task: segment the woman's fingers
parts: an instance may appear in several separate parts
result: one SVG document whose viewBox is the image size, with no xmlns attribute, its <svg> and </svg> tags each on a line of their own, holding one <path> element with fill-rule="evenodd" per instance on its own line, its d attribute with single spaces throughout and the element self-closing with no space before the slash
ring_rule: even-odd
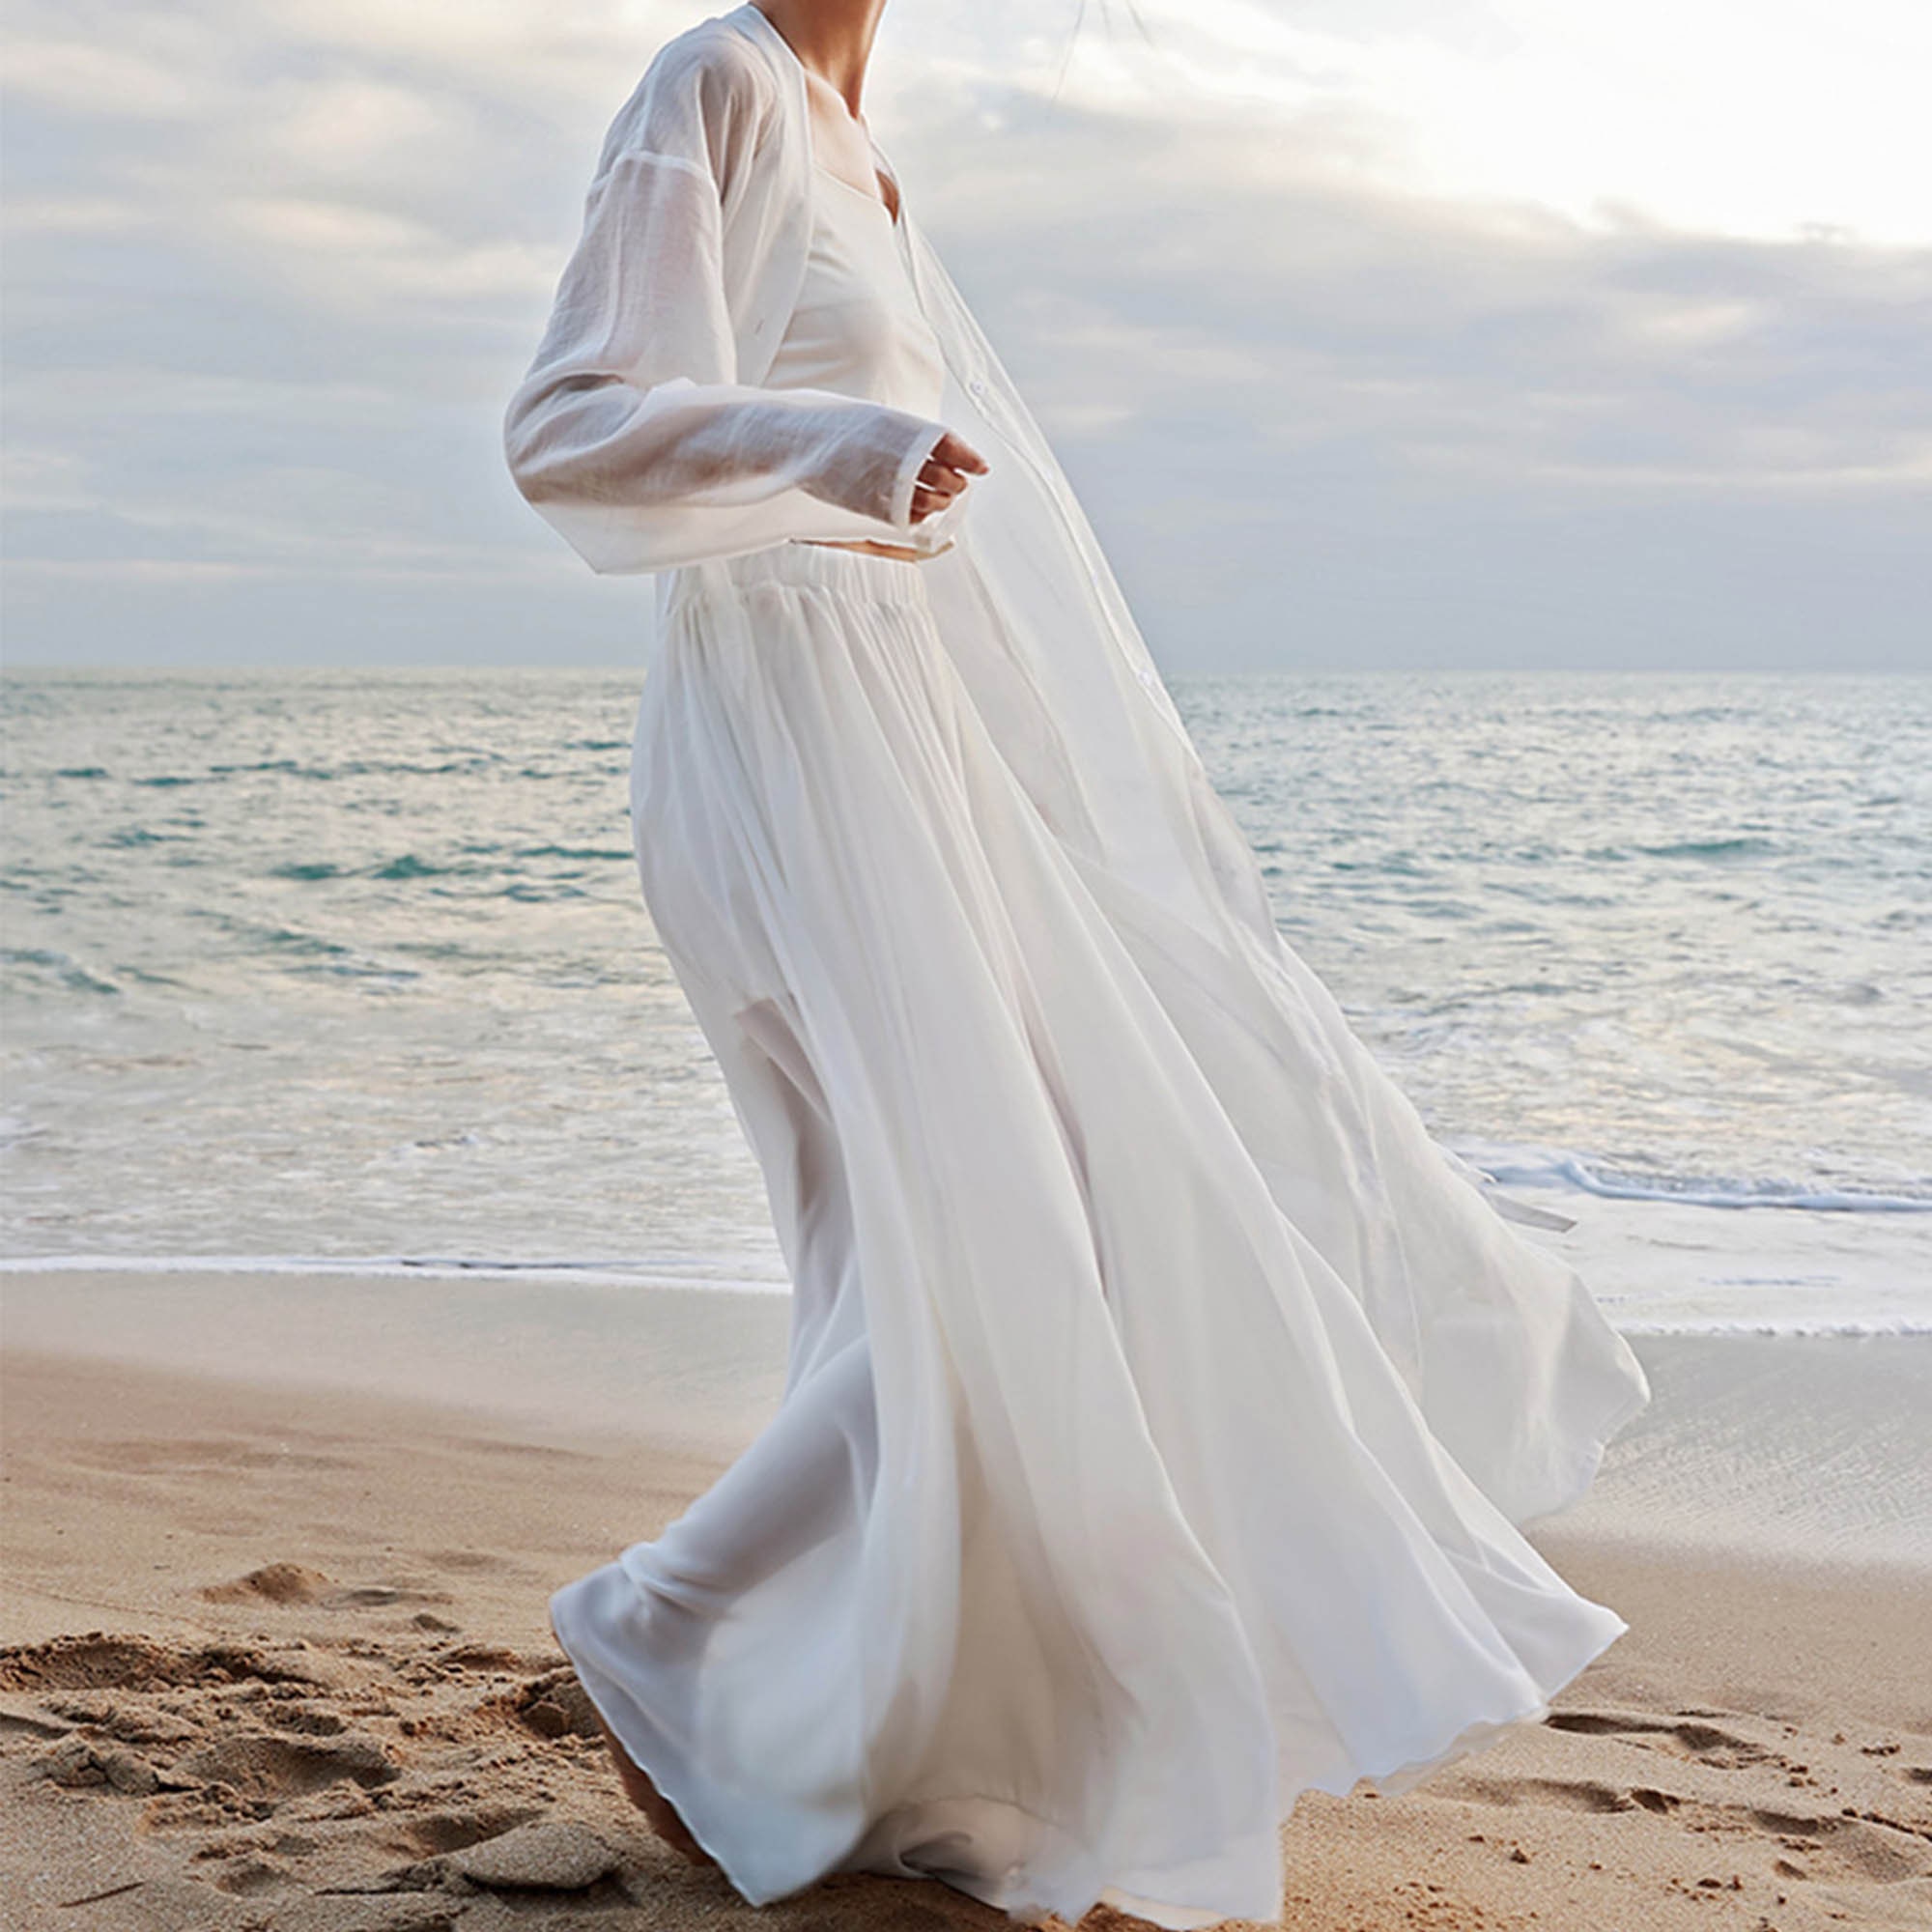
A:
<svg viewBox="0 0 1932 1932">
<path fill-rule="evenodd" d="M 918 486 L 950 497 L 964 489 L 969 479 L 965 473 L 956 469 L 942 464 L 929 457 L 923 467 L 916 480 Z"/>
<path fill-rule="evenodd" d="M 911 518 L 916 523 L 945 507 L 965 489 L 973 474 L 984 473 L 988 467 L 979 453 L 952 432 L 947 431 L 929 453 L 916 479 Z"/>
<path fill-rule="evenodd" d="M 986 461 L 969 444 L 954 432 L 947 430 L 930 453 L 930 460 L 935 460 L 952 469 L 976 473 L 985 473 L 988 468 Z"/>
</svg>

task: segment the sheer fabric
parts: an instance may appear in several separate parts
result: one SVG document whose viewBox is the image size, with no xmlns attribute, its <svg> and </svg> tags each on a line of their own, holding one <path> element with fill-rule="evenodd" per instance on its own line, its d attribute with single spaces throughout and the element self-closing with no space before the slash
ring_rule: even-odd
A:
<svg viewBox="0 0 1932 1932">
<path fill-rule="evenodd" d="M 820 167 L 815 170 L 813 219 L 806 272 L 794 310 L 765 381 L 780 388 L 827 388 L 903 409 L 918 416 L 935 416 L 942 404 L 945 363 L 935 336 L 915 297 L 886 203 Z"/>
<path fill-rule="evenodd" d="M 947 364 L 934 414 L 767 384 L 805 278 L 815 203 L 802 68 L 750 3 L 673 40 L 618 118 L 606 152 L 686 145 L 634 180 L 708 173 L 719 217 L 606 213 L 625 241 L 574 261 L 545 347 L 506 418 L 506 449 L 533 502 L 597 569 L 659 571 L 660 648 L 639 708 L 631 810 L 645 898 L 761 1163 L 796 1292 L 785 1405 L 726 1478 L 679 1520 L 553 1599 L 557 1634 L 605 1716 L 749 1899 L 763 1902 L 838 1869 L 929 1872 L 1027 1919 L 1107 1901 L 1176 1928 L 1280 1911 L 1276 1825 L 1301 1790 L 1402 1785 L 1524 1720 L 1626 1626 L 1566 1586 L 1516 1526 L 1580 1494 L 1609 1436 L 1648 1397 L 1640 1366 L 1567 1265 L 1524 1241 L 1440 1149 L 1273 926 L 1256 862 L 1208 779 L 1053 455 L 901 198 L 898 259 Z M 944 423 L 990 460 L 949 515 L 952 548 L 912 563 L 792 540 L 893 526 L 883 451 L 906 460 Z M 701 450 L 731 447 L 729 503 L 640 417 L 696 369 L 708 392 L 688 424 Z M 587 478 L 543 453 L 603 448 Z M 664 319 L 658 332 L 609 311 L 639 300 Z"/>
<path fill-rule="evenodd" d="M 611 126 L 588 200 L 584 237 L 564 274 L 543 345 L 505 412 L 510 471 L 540 513 L 600 572 L 658 572 L 661 613 L 671 568 L 803 536 L 869 536 L 944 554 L 925 566 L 939 632 L 1006 758 L 1086 877 L 1109 901 L 1278 1198 L 1359 1295 L 1439 1435 L 1514 1520 L 1561 1507 L 1591 1479 L 1602 1438 L 1649 1396 L 1640 1366 L 1569 1267 L 1513 1236 L 1468 1168 L 1433 1150 L 1461 1184 L 1413 1179 L 1427 1135 L 1413 1110 L 1354 1038 L 1333 1000 L 1275 932 L 1258 865 L 1207 776 L 1076 498 L 1026 406 L 902 196 L 898 226 L 921 302 L 949 365 L 940 417 L 917 431 L 880 406 L 761 388 L 804 276 L 813 197 L 804 70 L 765 14 L 749 0 L 667 43 Z M 992 461 L 937 529 L 933 518 L 908 529 L 838 506 L 791 479 L 808 470 L 841 498 L 894 511 L 940 428 L 952 426 Z M 624 432 L 660 389 L 702 446 L 732 450 L 714 487 L 754 499 L 724 503 L 651 468 L 652 435 L 633 445 Z M 1328 1067 L 1318 1095 L 1299 1076 L 1311 1049 Z M 607 195 L 623 179 L 645 188 L 637 206 Z M 895 449 L 899 467 L 883 503 L 878 483 Z M 588 469 L 570 486 L 572 453 Z"/>
<path fill-rule="evenodd" d="M 788 538 L 874 539 L 922 549 L 935 538 L 910 522 L 915 477 L 946 425 L 892 407 L 815 388 L 761 386 L 805 272 L 801 196 L 781 195 L 756 151 L 780 113 L 780 98 L 757 50 L 741 37 L 700 31 L 668 43 L 609 128 L 586 198 L 582 233 L 558 284 L 547 331 L 504 415 L 505 455 L 521 492 L 599 572 L 653 572 L 696 557 L 734 554 Z"/>
</svg>

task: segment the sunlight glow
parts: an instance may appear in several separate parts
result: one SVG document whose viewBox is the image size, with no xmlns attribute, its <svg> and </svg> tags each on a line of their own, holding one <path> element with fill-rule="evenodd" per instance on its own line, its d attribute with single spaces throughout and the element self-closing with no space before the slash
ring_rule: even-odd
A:
<svg viewBox="0 0 1932 1932">
<path fill-rule="evenodd" d="M 1779 238 L 1834 231 L 1883 245 L 1932 242 L 1932 121 L 1923 99 L 1932 66 L 1932 9 L 1895 0 L 1627 0 L 1611 8 L 1572 0 L 1451 0 L 1437 7 L 1367 4 L 1351 9 L 1306 0 L 1141 0 L 1155 44 L 1150 49 L 1113 9 L 1109 26 L 1090 5 L 1060 96 L 1094 106 L 1193 118 L 1242 103 L 1255 115 L 1332 115 L 1372 129 L 1380 171 L 1390 185 L 1435 195 L 1529 200 L 1595 223 L 1648 222 L 1713 233 Z"/>
</svg>

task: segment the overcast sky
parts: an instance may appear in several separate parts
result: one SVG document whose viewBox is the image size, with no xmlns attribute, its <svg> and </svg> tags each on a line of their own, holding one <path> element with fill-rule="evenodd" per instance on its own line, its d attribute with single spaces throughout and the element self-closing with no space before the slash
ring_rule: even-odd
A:
<svg viewBox="0 0 1932 1932">
<path fill-rule="evenodd" d="M 919 214 L 1054 440 L 1169 670 L 1395 666 L 1932 668 L 1932 7 L 1898 0 L 1139 0 L 1146 40 L 1118 1 L 890 0 L 864 105 Z M 500 411 L 534 350 L 604 128 L 664 38 L 720 6 L 532 0 L 14 0 L 7 48 L 6 656 L 14 664 L 643 663 L 649 580 L 595 578 L 516 495 L 500 462 Z"/>
</svg>

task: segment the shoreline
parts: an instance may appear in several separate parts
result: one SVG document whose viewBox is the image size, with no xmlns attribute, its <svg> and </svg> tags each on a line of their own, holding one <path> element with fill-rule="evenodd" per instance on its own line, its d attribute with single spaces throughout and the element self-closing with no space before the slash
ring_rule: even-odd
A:
<svg viewBox="0 0 1932 1932">
<path fill-rule="evenodd" d="M 1509 1178 L 1499 1189 L 1529 1208 L 1555 1210 L 1573 1219 L 1569 1230 L 1519 1229 L 1524 1238 L 1554 1253 L 1580 1273 L 1608 1320 L 1625 1334 L 1932 1334 L 1932 1205 L 1858 1208 L 1712 1204 L 1662 1194 L 1619 1195 L 1550 1183 L 1551 1167 L 1521 1172 L 1487 1144 L 1470 1144 L 1471 1155 L 1494 1161 Z M 122 1276 L 158 1282 L 215 1275 L 261 1279 L 514 1282 L 535 1288 L 694 1291 L 785 1298 L 790 1291 L 782 1261 L 762 1223 L 741 1252 L 616 1252 L 585 1257 L 463 1253 L 458 1245 L 364 1254 L 135 1254 L 0 1255 L 0 1297 L 11 1283 L 42 1284 L 53 1276 Z"/>
<path fill-rule="evenodd" d="M 790 1321 L 788 1294 L 533 1276 L 206 1271 L 185 1267 L 162 1273 L 104 1269 L 0 1272 L 0 1339 L 6 1350 L 221 1377 L 293 1391 L 435 1402 L 520 1429 L 531 1440 L 592 1448 L 630 1438 L 724 1463 L 749 1442 L 781 1401 Z M 1625 1330 L 1653 1382 L 1653 1401 L 1610 1442 L 1592 1491 L 1551 1522 L 1605 1543 L 1800 1562 L 1859 1560 L 1932 1572 L 1932 1333 L 1681 1333 Z M 219 1361 L 211 1361 L 208 1337 L 220 1337 Z"/>
</svg>

